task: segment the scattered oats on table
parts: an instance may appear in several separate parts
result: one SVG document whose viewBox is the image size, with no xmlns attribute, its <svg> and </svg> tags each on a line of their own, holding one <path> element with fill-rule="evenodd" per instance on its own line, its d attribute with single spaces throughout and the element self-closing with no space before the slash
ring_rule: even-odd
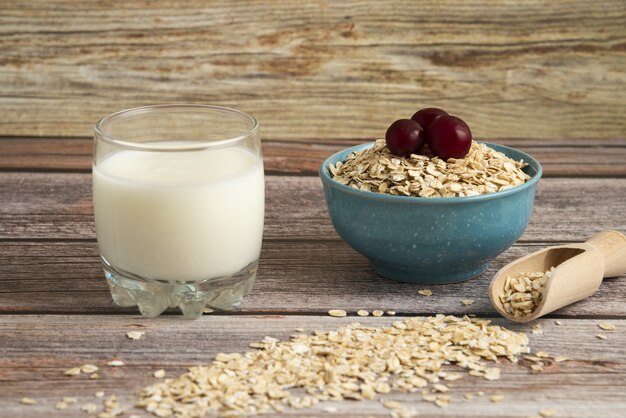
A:
<svg viewBox="0 0 626 418">
<path fill-rule="evenodd" d="M 369 315 L 369 312 L 366 310 L 358 310 L 357 313 L 358 316 L 365 317 Z"/>
<path fill-rule="evenodd" d="M 392 310 L 388 310 L 387 312 L 386 310 L 386 315 L 390 316 L 394 316 L 396 315 L 396 311 Z"/>
<path fill-rule="evenodd" d="M 381 310 L 374 310 L 372 313 L 373 316 L 376 317 L 380 317 L 384 315 L 384 312 Z"/>
<path fill-rule="evenodd" d="M 33 405 L 37 404 L 37 400 L 33 399 L 34 398 L 23 397 L 20 401 L 21 404 L 26 405 Z"/>
<path fill-rule="evenodd" d="M 461 302 L 463 305 L 468 306 L 473 304 L 474 303 L 474 299 L 463 299 Z"/>
<path fill-rule="evenodd" d="M 159 369 L 154 372 L 153 375 L 155 378 L 159 378 L 160 379 L 165 377 L 165 370 L 163 369 Z"/>
<path fill-rule="evenodd" d="M 132 340 L 138 340 L 142 338 L 144 336 L 145 332 L 143 331 L 131 331 L 126 333 L 127 338 L 131 339 Z"/>
<path fill-rule="evenodd" d="M 532 314 L 542 301 L 544 288 L 555 268 L 551 267 L 550 269 L 544 272 L 522 272 L 515 276 L 507 276 L 505 280 L 504 286 L 499 298 L 506 312 L 514 317 L 524 317 Z"/>
<path fill-rule="evenodd" d="M 537 323 L 532 326 L 532 334 L 534 334 L 538 335 L 543 334 L 543 329 L 541 324 L 539 323 Z"/>
<path fill-rule="evenodd" d="M 123 361 L 119 360 L 112 360 L 108 362 L 107 361 L 107 366 L 112 367 L 120 367 L 125 365 L 125 363 Z"/>
<path fill-rule="evenodd" d="M 427 289 L 420 289 L 419 291 L 418 289 L 418 294 L 425 296 L 430 296 L 434 293 L 431 290 Z"/>
<path fill-rule="evenodd" d="M 372 147 L 349 155 L 345 161 L 330 165 L 329 169 L 334 180 L 342 184 L 361 190 L 386 194 L 429 198 L 434 197 L 446 197 L 477 196 L 506 190 L 524 183 L 531 178 L 521 170 L 529 164 L 511 159 L 484 144 L 473 142 L 467 155 L 462 159 L 449 159 L 445 161 L 433 155 L 426 146 L 423 150 L 426 155 L 413 154 L 406 158 L 393 155 L 386 145 L 384 139 L 378 139 Z"/>
<path fill-rule="evenodd" d="M 597 334 L 596 333 L 596 338 L 603 340 L 605 340 L 608 338 L 603 334 L 599 334 L 601 333 Z"/>
<path fill-rule="evenodd" d="M 540 410 L 539 411 L 539 415 L 540 415 L 545 418 L 552 417 L 556 415 L 556 411 L 553 409 L 542 409 Z"/>
<path fill-rule="evenodd" d="M 412 318 L 383 327 L 367 326 L 354 323 L 329 331 L 314 331 L 312 335 L 300 334 L 291 336 L 290 340 L 281 342 L 275 338 L 267 337 L 254 344 L 260 349 L 244 353 L 219 353 L 211 364 L 189 368 L 187 373 L 154 384 L 139 391 L 137 406 L 158 415 L 170 416 L 174 410 L 179 416 L 200 417 L 210 413 L 225 416 L 239 416 L 278 412 L 288 408 L 308 408 L 322 401 L 350 399 L 357 400 L 373 399 L 392 390 L 411 392 L 430 386 L 437 392 L 425 394 L 424 398 L 443 408 L 451 401 L 447 386 L 439 382 L 453 372 L 441 370 L 451 363 L 462 370 L 480 371 L 481 376 L 495 374 L 487 365 L 501 357 L 517 363 L 518 355 L 529 352 L 528 336 L 492 324 L 487 320 L 438 315 L 426 318 Z M 410 416 L 411 411 L 405 407 L 393 412 L 398 416 Z M 413 357 L 415 351 L 424 352 L 425 356 Z"/>
</svg>

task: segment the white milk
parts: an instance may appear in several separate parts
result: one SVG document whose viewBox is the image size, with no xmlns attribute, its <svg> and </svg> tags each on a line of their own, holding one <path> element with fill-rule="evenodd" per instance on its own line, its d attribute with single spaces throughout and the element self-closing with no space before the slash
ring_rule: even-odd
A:
<svg viewBox="0 0 626 418">
<path fill-rule="evenodd" d="M 243 148 L 229 148 L 187 152 L 171 152 L 119 151 L 100 161 L 93 171 L 93 196 L 98 242 L 101 254 L 114 268 L 152 279 L 192 282 L 234 274 L 259 258 L 264 218 L 264 184 L 262 160 Z"/>
</svg>

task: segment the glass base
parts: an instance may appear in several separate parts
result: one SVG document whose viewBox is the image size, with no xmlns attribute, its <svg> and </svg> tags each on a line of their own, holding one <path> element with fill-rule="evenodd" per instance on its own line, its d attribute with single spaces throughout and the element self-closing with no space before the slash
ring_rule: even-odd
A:
<svg viewBox="0 0 626 418">
<path fill-rule="evenodd" d="M 213 278 L 198 282 L 173 282 L 150 280 L 114 268 L 102 257 L 103 267 L 113 301 L 121 307 L 128 307 L 137 306 L 142 314 L 147 317 L 156 317 L 168 308 L 179 307 L 185 319 L 195 319 L 201 316 L 205 308 L 217 310 L 233 310 L 237 308 L 244 297 L 250 293 L 255 281 L 258 261 L 253 262 L 234 275 L 223 277 Z"/>
</svg>

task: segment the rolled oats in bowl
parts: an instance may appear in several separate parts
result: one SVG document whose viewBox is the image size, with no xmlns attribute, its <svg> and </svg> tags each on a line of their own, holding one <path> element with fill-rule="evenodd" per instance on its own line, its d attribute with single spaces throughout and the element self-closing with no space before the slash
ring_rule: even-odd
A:
<svg viewBox="0 0 626 418">
<path fill-rule="evenodd" d="M 468 142 L 466 153 L 451 157 L 443 155 L 436 156 L 424 143 L 419 151 L 402 155 L 392 154 L 383 140 L 364 144 L 342 150 L 325 160 L 319 171 L 323 186 L 329 215 L 336 231 L 352 248 L 369 259 L 375 271 L 385 277 L 412 283 L 435 284 L 463 281 L 480 274 L 486 270 L 490 261 L 508 248 L 521 236 L 531 217 L 536 186 L 542 172 L 540 163 L 530 155 L 512 148 L 496 144 Z"/>
<path fill-rule="evenodd" d="M 340 183 L 360 190 L 391 195 L 429 198 L 479 196 L 506 190 L 525 183 L 532 177 L 523 171 L 528 164 L 522 160 L 517 161 L 483 143 L 473 141 L 470 150 L 463 159 L 450 158 L 446 161 L 434 155 L 426 148 L 419 154 L 412 154 L 407 157 L 401 157 L 393 154 L 387 146 L 384 139 L 378 139 L 372 147 L 351 153 L 346 160 L 328 166 L 333 179 Z"/>
</svg>

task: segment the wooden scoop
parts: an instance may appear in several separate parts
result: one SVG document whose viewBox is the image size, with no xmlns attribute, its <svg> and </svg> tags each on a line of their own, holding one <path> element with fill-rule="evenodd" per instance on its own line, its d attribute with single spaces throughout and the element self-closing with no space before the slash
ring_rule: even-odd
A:
<svg viewBox="0 0 626 418">
<path fill-rule="evenodd" d="M 599 288 L 603 278 L 618 276 L 626 272 L 626 235 L 616 231 L 605 231 L 597 234 L 584 243 L 578 243 L 546 248 L 521 258 L 505 266 L 494 276 L 489 289 L 489 294 L 492 304 L 498 312 L 508 319 L 518 322 L 528 322 L 560 308 L 590 296 Z M 555 267 L 544 288 L 542 300 L 530 316 L 514 317 L 506 312 L 498 296 L 503 293 L 506 276 L 516 276 L 523 272 L 544 272 Z"/>
</svg>

